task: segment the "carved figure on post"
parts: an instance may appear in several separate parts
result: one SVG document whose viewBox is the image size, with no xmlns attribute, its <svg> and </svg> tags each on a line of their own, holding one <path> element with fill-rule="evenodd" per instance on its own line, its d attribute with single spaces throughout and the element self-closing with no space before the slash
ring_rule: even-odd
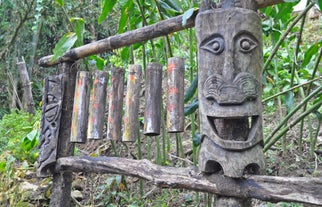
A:
<svg viewBox="0 0 322 207">
<path fill-rule="evenodd" d="M 210 8 L 200 11 L 196 19 L 196 31 L 198 44 L 199 60 L 199 80 L 198 84 L 199 92 L 200 127 L 202 139 L 202 143 L 199 158 L 199 165 L 201 170 L 205 172 L 212 173 L 218 172 L 222 170 L 225 175 L 231 177 L 241 177 L 246 171 L 257 174 L 264 169 L 264 160 L 262 150 L 262 125 L 261 84 L 262 58 L 262 38 L 261 21 L 256 12 L 246 9 L 233 7 L 228 9 L 222 8 L 214 9 Z"/>
</svg>

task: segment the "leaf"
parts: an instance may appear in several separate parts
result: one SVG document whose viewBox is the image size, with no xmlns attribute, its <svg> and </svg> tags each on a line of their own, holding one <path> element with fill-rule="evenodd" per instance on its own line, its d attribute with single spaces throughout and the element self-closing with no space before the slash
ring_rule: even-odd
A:
<svg viewBox="0 0 322 207">
<path fill-rule="evenodd" d="M 64 0 L 55 0 L 56 3 L 61 7 L 65 6 L 64 5 Z"/>
<path fill-rule="evenodd" d="M 98 19 L 98 23 L 100 24 L 105 20 L 107 16 L 113 8 L 117 1 L 118 0 L 105 0 L 104 3 L 101 14 Z"/>
<path fill-rule="evenodd" d="M 53 52 L 54 56 L 51 59 L 51 61 L 55 61 L 56 60 L 67 52 L 75 43 L 77 39 L 77 37 L 75 33 L 74 32 L 70 32 L 70 33 L 65 34 L 58 42 L 53 50 Z"/>
<path fill-rule="evenodd" d="M 201 143 L 201 137 L 199 133 L 196 133 L 192 139 L 194 147 L 195 146 L 196 147 L 200 145 Z"/>
<path fill-rule="evenodd" d="M 317 3 L 319 7 L 320 11 L 322 11 L 322 0 L 318 0 Z"/>
<path fill-rule="evenodd" d="M 194 9 L 195 8 L 192 8 L 190 9 L 185 12 L 184 13 L 182 19 L 182 25 L 183 27 L 186 26 L 187 20 L 193 15 Z"/>
<path fill-rule="evenodd" d="M 196 110 L 196 108 L 197 110 L 199 106 L 199 102 L 197 99 L 195 100 L 189 105 L 184 107 L 184 115 L 186 116 L 191 114 L 195 112 Z"/>
<path fill-rule="evenodd" d="M 187 103 L 194 95 L 197 89 L 198 83 L 198 75 L 196 75 L 193 80 L 191 84 L 184 94 L 184 103 Z"/>
<path fill-rule="evenodd" d="M 302 64 L 303 69 L 311 60 L 315 53 L 316 54 L 317 54 L 320 47 L 321 48 L 322 46 L 322 41 L 319 42 L 313 45 L 305 52 L 304 57 Z"/>
<path fill-rule="evenodd" d="M 97 55 L 93 55 L 89 57 L 89 59 L 94 60 L 97 68 L 100 70 L 103 70 L 105 65 L 106 65 L 107 62 L 108 61 L 102 58 Z"/>
<path fill-rule="evenodd" d="M 118 33 L 120 34 L 124 32 L 126 28 L 127 21 L 130 15 L 133 11 L 134 4 L 132 0 L 128 0 L 122 7 L 121 12 L 121 16 L 119 22 L 118 29 Z"/>
<path fill-rule="evenodd" d="M 285 94 L 285 100 L 286 108 L 288 113 L 290 112 L 294 105 L 294 94 L 293 92 L 289 92 Z"/>
<path fill-rule="evenodd" d="M 128 62 L 128 60 L 130 56 L 130 48 L 128 47 L 124 47 L 121 52 L 121 58 L 123 62 L 124 63 Z"/>
<path fill-rule="evenodd" d="M 319 111 L 315 111 L 312 113 L 314 113 L 319 121 L 320 122 L 322 122 L 322 115 Z"/>
<path fill-rule="evenodd" d="M 83 45 L 83 38 L 85 23 L 84 19 L 82 18 L 73 17 L 72 19 L 71 17 L 71 22 L 75 22 L 76 26 L 75 28 L 76 32 L 77 38 L 76 46 L 80 46 Z"/>
</svg>

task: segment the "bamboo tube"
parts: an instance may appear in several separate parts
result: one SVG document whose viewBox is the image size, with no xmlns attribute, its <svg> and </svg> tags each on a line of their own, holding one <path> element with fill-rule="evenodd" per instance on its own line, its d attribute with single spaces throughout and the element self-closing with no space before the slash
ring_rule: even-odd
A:
<svg viewBox="0 0 322 207">
<path fill-rule="evenodd" d="M 79 71 L 77 74 L 75 91 L 74 96 L 74 101 L 72 119 L 71 131 L 70 140 L 71 142 L 80 143 L 84 143 L 86 142 L 88 113 L 89 87 L 90 89 L 90 73 L 85 71 Z"/>
<path fill-rule="evenodd" d="M 184 59 L 180 58 L 173 57 L 168 59 L 167 78 L 167 119 L 166 123 L 168 132 L 172 133 L 183 132 L 184 130 Z"/>
<path fill-rule="evenodd" d="M 124 70 L 121 68 L 112 68 L 111 73 L 112 78 L 111 79 L 111 89 L 109 95 L 109 108 L 107 130 L 107 139 L 117 140 L 121 139 L 122 123 L 122 110 L 123 106 L 124 80 Z"/>
<path fill-rule="evenodd" d="M 138 137 L 139 127 L 138 117 L 139 113 L 139 94 L 141 86 L 140 84 L 142 75 L 142 67 L 139 65 L 130 65 L 129 68 L 128 80 L 127 84 L 126 105 L 125 103 L 124 125 L 124 130 L 123 137 L 122 141 L 136 141 L 137 137 Z"/>
<path fill-rule="evenodd" d="M 107 72 L 103 71 L 98 71 L 98 70 L 94 72 L 93 82 L 90 96 L 89 113 L 88 121 L 87 138 L 90 139 L 101 139 L 103 136 L 104 120 L 106 101 L 108 74 Z"/>
<path fill-rule="evenodd" d="M 146 70 L 146 82 L 145 101 L 145 105 L 144 128 L 144 134 L 148 136 L 155 136 L 160 134 L 161 120 L 161 115 L 162 93 L 162 65 L 161 65 L 157 63 L 149 63 Z"/>
</svg>

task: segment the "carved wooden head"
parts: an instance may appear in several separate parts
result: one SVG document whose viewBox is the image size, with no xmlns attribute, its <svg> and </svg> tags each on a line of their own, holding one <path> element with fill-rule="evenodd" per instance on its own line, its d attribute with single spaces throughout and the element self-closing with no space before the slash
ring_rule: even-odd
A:
<svg viewBox="0 0 322 207">
<path fill-rule="evenodd" d="M 261 78 L 263 57 L 262 56 L 262 37 L 261 21 L 257 13 L 251 10 L 239 8 L 232 8 L 228 9 L 219 9 L 203 11 L 198 14 L 196 21 L 196 30 L 198 46 L 199 81 L 198 85 L 199 91 L 199 105 L 202 139 L 206 138 L 222 149 L 230 151 L 244 151 L 253 147 L 262 140 L 262 130 L 261 115 L 262 111 L 261 98 Z M 243 165 L 247 165 L 246 161 Z"/>
</svg>

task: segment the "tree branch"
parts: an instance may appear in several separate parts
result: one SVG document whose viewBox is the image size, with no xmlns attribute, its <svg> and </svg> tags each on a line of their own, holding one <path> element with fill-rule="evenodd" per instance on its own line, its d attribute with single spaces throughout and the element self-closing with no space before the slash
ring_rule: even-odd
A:
<svg viewBox="0 0 322 207">
<path fill-rule="evenodd" d="M 152 182 L 156 185 L 163 188 L 177 188 L 203 192 L 233 197 L 246 198 L 254 198 L 265 201 L 275 202 L 280 201 L 297 202 L 322 205 L 322 178 L 312 178 L 296 177 L 292 178 L 267 176 L 251 176 L 239 179 L 233 179 L 216 174 L 210 175 L 203 174 L 195 167 L 185 168 L 165 167 L 154 164 L 147 160 L 136 160 L 113 157 L 66 157 L 58 159 L 55 171 L 65 171 L 105 173 L 119 174 L 141 178 Z"/>
</svg>

